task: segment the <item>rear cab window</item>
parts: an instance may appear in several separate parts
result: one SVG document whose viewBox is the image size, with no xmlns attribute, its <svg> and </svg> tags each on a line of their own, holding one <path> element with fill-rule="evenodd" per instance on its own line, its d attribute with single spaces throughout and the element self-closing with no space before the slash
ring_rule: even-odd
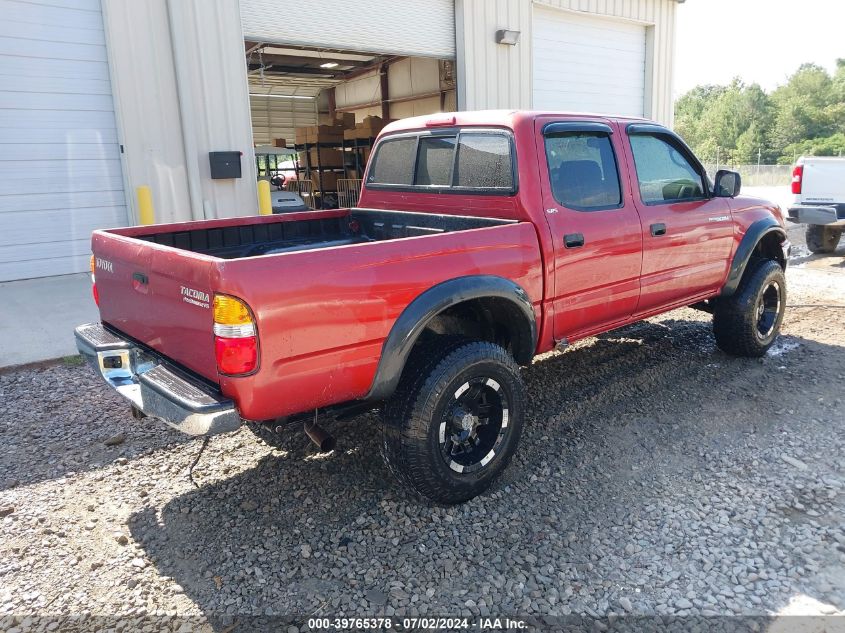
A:
<svg viewBox="0 0 845 633">
<path fill-rule="evenodd" d="M 445 130 L 404 133 L 382 139 L 375 148 L 365 185 L 374 189 L 426 190 L 441 193 L 477 193 L 511 195 L 516 192 L 517 178 L 512 136 L 509 131 L 498 129 L 461 128 Z"/>
</svg>

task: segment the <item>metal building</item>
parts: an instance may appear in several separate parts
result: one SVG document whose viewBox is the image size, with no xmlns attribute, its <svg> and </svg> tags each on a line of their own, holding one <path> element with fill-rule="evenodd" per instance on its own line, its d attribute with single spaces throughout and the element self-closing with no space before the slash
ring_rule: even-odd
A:
<svg viewBox="0 0 845 633">
<path fill-rule="evenodd" d="M 257 209 L 254 146 L 292 137 L 297 126 L 318 124 L 325 110 L 395 118 L 453 109 L 517 108 L 586 111 L 644 116 L 670 125 L 675 12 L 681 0 L 420 0 L 404 3 L 393 0 L 96 0 L 0 0 L 0 277 L 0 281 L 73 273 L 88 269 L 90 230 L 136 222 L 135 189 L 144 184 L 151 188 L 158 222 L 253 214 Z M 241 152 L 241 178 L 211 179 L 209 151 Z"/>
</svg>

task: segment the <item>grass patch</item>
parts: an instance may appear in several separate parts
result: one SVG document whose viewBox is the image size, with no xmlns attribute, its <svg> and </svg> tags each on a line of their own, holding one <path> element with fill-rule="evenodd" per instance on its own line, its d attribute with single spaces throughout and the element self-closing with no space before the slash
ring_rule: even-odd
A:
<svg viewBox="0 0 845 633">
<path fill-rule="evenodd" d="M 84 358 L 80 355 L 73 355 L 69 356 L 62 357 L 62 364 L 66 366 L 71 367 L 80 366 L 84 364 Z"/>
</svg>

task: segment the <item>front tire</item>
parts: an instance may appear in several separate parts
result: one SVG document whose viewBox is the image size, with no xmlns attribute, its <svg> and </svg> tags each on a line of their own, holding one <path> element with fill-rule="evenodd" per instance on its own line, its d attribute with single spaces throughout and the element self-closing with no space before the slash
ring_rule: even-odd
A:
<svg viewBox="0 0 845 633">
<path fill-rule="evenodd" d="M 717 346 L 728 354 L 744 357 L 762 357 L 774 342 L 779 334 L 786 306 L 786 288 L 784 271 L 776 261 L 767 260 L 757 263 L 755 267 L 747 270 L 735 294 L 730 297 L 720 299 L 716 305 L 713 325 Z"/>
<path fill-rule="evenodd" d="M 809 225 L 806 230 L 805 236 L 808 249 L 815 254 L 825 254 L 835 252 L 843 230 L 821 225 Z"/>
<path fill-rule="evenodd" d="M 506 468 L 516 449 L 522 430 L 525 405 L 525 391 L 517 364 L 501 346 L 489 342 L 463 341 L 439 346 L 439 351 L 418 354 L 410 359 L 396 392 L 384 407 L 383 456 L 388 466 L 409 491 L 434 502 L 449 504 L 464 502 L 484 492 Z"/>
</svg>

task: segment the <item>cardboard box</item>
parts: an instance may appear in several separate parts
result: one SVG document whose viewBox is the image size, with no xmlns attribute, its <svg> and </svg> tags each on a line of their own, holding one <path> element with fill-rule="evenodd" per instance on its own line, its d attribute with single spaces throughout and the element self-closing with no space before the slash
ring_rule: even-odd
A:
<svg viewBox="0 0 845 633">
<path fill-rule="evenodd" d="M 336 118 L 335 120 L 336 124 L 344 128 L 344 130 L 354 128 L 356 123 L 354 113 L 336 113 Z"/>
<path fill-rule="evenodd" d="M 332 116 L 326 113 L 318 115 L 318 124 L 322 126 L 338 126 L 344 128 L 344 129 L 355 126 L 355 118 L 354 113 L 337 112 Z"/>
<path fill-rule="evenodd" d="M 344 163 L 344 153 L 341 149 L 319 148 L 319 163 L 317 148 L 311 148 L 309 152 L 310 166 L 315 169 L 318 165 L 325 167 L 343 167 Z M 305 165 L 305 152 L 300 152 L 300 161 Z"/>
<path fill-rule="evenodd" d="M 311 173 L 311 179 L 314 184 L 315 190 L 318 191 L 322 188 L 327 192 L 337 190 L 337 180 L 344 177 L 342 172 L 323 171 L 319 172 L 315 170 Z"/>
<path fill-rule="evenodd" d="M 295 129 L 295 145 L 301 145 L 307 142 L 308 130 L 311 128 L 305 127 L 299 127 Z"/>
<path fill-rule="evenodd" d="M 287 142 L 285 138 L 278 138 L 274 139 L 274 146 L 276 147 L 283 148 L 287 148 Z"/>
<path fill-rule="evenodd" d="M 315 128 L 312 136 L 313 140 L 310 142 L 329 143 L 340 143 L 343 139 L 343 127 L 334 125 L 320 125 Z"/>
<path fill-rule="evenodd" d="M 385 127 L 386 123 L 381 117 L 373 116 L 364 117 L 364 120 L 356 125 L 354 138 L 364 139 L 365 138 L 372 138 L 378 135 L 383 128 Z"/>
</svg>

